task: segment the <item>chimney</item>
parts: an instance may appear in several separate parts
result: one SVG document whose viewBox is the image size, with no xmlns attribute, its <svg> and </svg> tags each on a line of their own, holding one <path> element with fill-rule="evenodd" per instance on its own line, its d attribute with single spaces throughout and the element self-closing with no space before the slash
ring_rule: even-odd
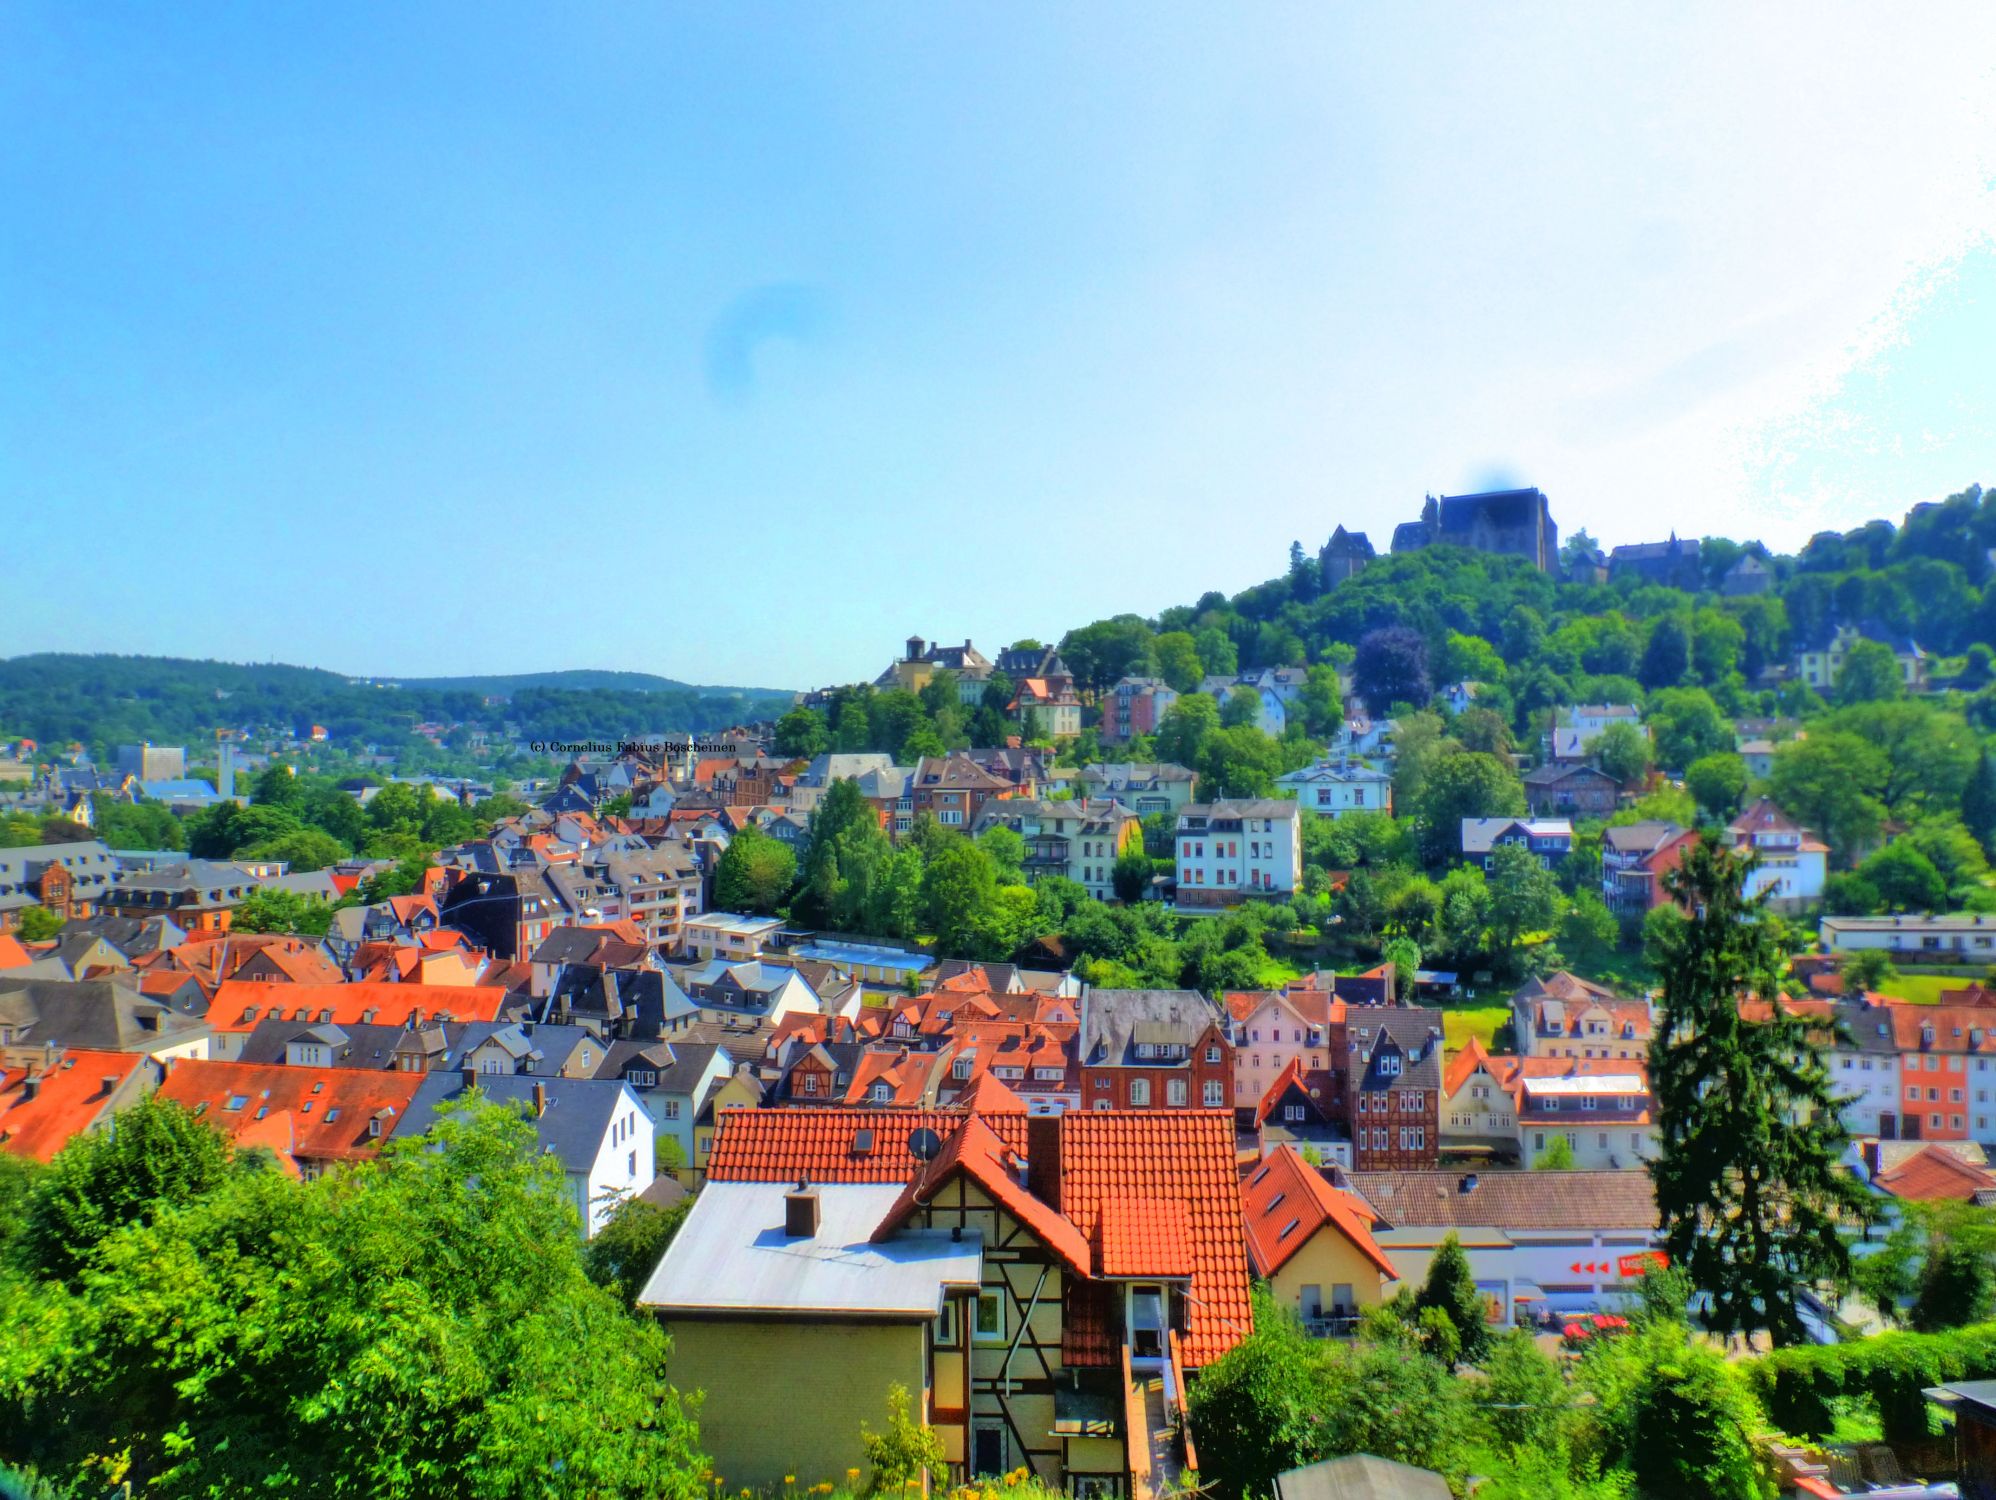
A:
<svg viewBox="0 0 1996 1500">
<path fill-rule="evenodd" d="M 107 1096 L 113 1093 L 119 1081 L 117 1075 L 102 1075 L 100 1079 L 100 1094 Z"/>
<path fill-rule="evenodd" d="M 537 1081 L 533 1084 L 532 1093 L 535 1118 L 540 1118 L 544 1116 L 547 1110 L 547 1090 L 544 1082 Z"/>
<path fill-rule="evenodd" d="M 819 1227 L 820 1213 L 819 1195 L 801 1177 L 796 1187 L 784 1195 L 786 1237 L 810 1239 L 815 1237 Z"/>
<path fill-rule="evenodd" d="M 24 1101 L 33 1101 L 39 1093 L 42 1081 L 42 1075 L 36 1075 L 25 1078 L 22 1085 Z"/>
<path fill-rule="evenodd" d="M 906 659 L 911 661 L 918 660 L 924 655 L 925 641 L 921 636 L 910 636 L 906 642 Z"/>
<path fill-rule="evenodd" d="M 1060 1208 L 1061 1118 L 1057 1116 L 1030 1116 L 1027 1121 L 1027 1153 L 1025 1187 L 1040 1201 L 1056 1209 Z"/>
</svg>

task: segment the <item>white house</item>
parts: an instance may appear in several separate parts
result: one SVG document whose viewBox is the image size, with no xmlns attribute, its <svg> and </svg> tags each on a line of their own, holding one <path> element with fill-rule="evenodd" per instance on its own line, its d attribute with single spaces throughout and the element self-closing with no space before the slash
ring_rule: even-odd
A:
<svg viewBox="0 0 1996 1500">
<path fill-rule="evenodd" d="M 1759 858 L 1759 865 L 1748 877 L 1744 892 L 1750 899 L 1768 891 L 1775 902 L 1798 907 L 1821 899 L 1826 878 L 1828 846 L 1782 811 L 1769 798 L 1761 797 L 1729 825 L 1730 842 L 1735 849 L 1751 849 Z"/>
<path fill-rule="evenodd" d="M 732 962 L 757 959 L 782 930 L 783 924 L 779 918 L 710 911 L 684 922 L 682 948 L 687 957 L 701 960 L 717 958 Z"/>
<path fill-rule="evenodd" d="M 1383 811 L 1389 815 L 1393 812 L 1392 783 L 1389 775 L 1363 762 L 1346 758 L 1331 758 L 1276 778 L 1277 785 L 1290 791 L 1304 809 L 1335 819 L 1352 812 Z"/>
<path fill-rule="evenodd" d="M 1965 913 L 1936 915 L 1828 916 L 1820 919 L 1820 943 L 1826 952 L 1882 951 L 1903 960 L 1986 965 L 1996 960 L 1996 915 Z"/>
<path fill-rule="evenodd" d="M 1299 887 L 1301 880 L 1300 808 L 1286 798 L 1190 803 L 1180 810 L 1177 826 L 1178 903 L 1183 906 L 1218 906 L 1247 897 L 1285 897 Z"/>
</svg>

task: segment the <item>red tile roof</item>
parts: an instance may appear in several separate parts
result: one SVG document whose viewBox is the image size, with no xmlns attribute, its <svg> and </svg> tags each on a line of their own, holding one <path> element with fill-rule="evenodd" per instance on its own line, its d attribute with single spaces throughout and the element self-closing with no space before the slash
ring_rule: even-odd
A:
<svg viewBox="0 0 1996 1500">
<path fill-rule="evenodd" d="M 1065 1215 L 1033 1194 L 1014 1174 L 1014 1165 L 1020 1154 L 1002 1140 L 991 1124 L 974 1115 L 963 1121 L 930 1167 L 912 1178 L 871 1237 L 877 1242 L 890 1238 L 921 1205 L 931 1201 L 941 1188 L 959 1174 L 969 1177 L 993 1200 L 1061 1259 L 1068 1269 L 1083 1278 L 1090 1274 L 1092 1259 L 1089 1243 Z"/>
<path fill-rule="evenodd" d="M 1187 1216 L 1191 1255 L 1188 1328 L 1184 1342 L 1185 1362 L 1199 1368 L 1220 1357 L 1252 1329 L 1244 1232 L 1239 1207 L 1231 1112 L 1198 1110 L 1181 1112 L 1084 1112 L 1061 1116 L 1061 1208 L 1091 1241 L 1106 1204 L 1117 1199 L 1181 1204 Z M 1099 1319 L 1070 1319 L 1063 1355 L 1072 1364 L 1107 1364 L 1117 1356 Z"/>
<path fill-rule="evenodd" d="M 12 968 L 25 965 L 32 961 L 31 956 L 18 939 L 10 934 L 0 934 L 0 969 Z"/>
<path fill-rule="evenodd" d="M 1876 1176 L 1873 1181 L 1880 1188 L 1902 1199 L 1921 1201 L 1949 1200 L 1968 1201 L 1978 1192 L 1996 1190 L 1996 1173 L 1970 1163 L 1941 1147 L 1930 1145 Z"/>
<path fill-rule="evenodd" d="M 1231 1115 L 1225 1111 L 1071 1113 L 1040 1123 L 1057 1129 L 1059 1170 L 1056 1206 L 1020 1185 L 1013 1160 L 1028 1150 L 1028 1117 L 1016 1114 L 968 1115 L 960 1111 L 833 1108 L 731 1110 L 724 1115 L 712 1145 L 708 1175 L 714 1181 L 911 1183 L 923 1169 L 908 1144 L 915 1131 L 933 1131 L 945 1144 L 926 1176 L 960 1168 L 973 1173 L 1027 1227 L 1062 1258 L 1089 1265 L 1110 1204 L 1136 1204 L 1147 1218 L 1143 1234 L 1108 1228 L 1113 1243 L 1149 1246 L 1182 1214 L 1190 1280 L 1185 1358 L 1195 1368 L 1216 1359 L 1251 1330 L 1246 1248 L 1238 1195 Z M 1100 1279 L 1076 1277 L 1066 1300 L 1063 1346 L 1069 1364 L 1111 1366 L 1119 1355 L 1110 1305 L 1114 1290 Z"/>
<path fill-rule="evenodd" d="M 494 985 L 454 986 L 407 983 L 296 984 L 252 981 L 227 981 L 220 987 L 206 1017 L 217 1032 L 249 1031 L 260 1021 L 277 1017 L 353 1025 L 368 1020 L 385 1025 L 404 1025 L 413 1014 L 423 1023 L 443 1017 L 460 1021 L 496 1021 L 508 991 Z"/>
<path fill-rule="evenodd" d="M 964 1112 L 888 1109 L 801 1107 L 724 1112 L 711 1146 L 708 1169 L 710 1180 L 779 1182 L 799 1180 L 838 1183 L 904 1183 L 914 1175 L 919 1164 L 907 1145 L 913 1132 L 929 1129 L 945 1139 L 965 1123 Z M 1023 1153 L 1026 1142 L 1026 1118 L 1002 1115 L 988 1122 L 1009 1147 Z M 864 1151 L 854 1149 L 861 1132 L 870 1132 L 871 1139 Z"/>
<path fill-rule="evenodd" d="M 335 1161 L 372 1155 L 405 1115 L 426 1074 L 361 1068 L 315 1068 L 230 1062 L 205 1059 L 180 1059 L 170 1063 L 158 1096 L 179 1102 L 228 1134 L 238 1145 L 271 1145 L 290 1169 L 305 1160 Z M 380 1118 L 379 1135 L 370 1134 L 370 1121 Z"/>
<path fill-rule="evenodd" d="M 1310 1164 L 1292 1147 L 1285 1145 L 1274 1149 L 1241 1184 L 1240 1192 L 1247 1244 L 1256 1276 L 1270 1277 L 1320 1231 L 1327 1228 L 1351 1242 L 1387 1277 L 1397 1279 L 1400 1273 L 1370 1233 L 1376 1215 L 1364 1201 L 1333 1186 Z"/>
<path fill-rule="evenodd" d="M 1125 1278 L 1146 1277 L 1187 1278 L 1192 1274 L 1194 1256 L 1188 1211 L 1183 1203 L 1113 1198 L 1104 1203 L 1096 1228 L 1097 1267 L 1102 1276 Z"/>
<path fill-rule="evenodd" d="M 1490 1055 L 1478 1036 L 1472 1034 L 1461 1049 L 1449 1061 L 1444 1073 L 1442 1093 L 1444 1100 L 1455 1094 L 1480 1066 L 1488 1066 Z"/>
<path fill-rule="evenodd" d="M 0 1075 L 0 1149 L 46 1163 L 75 1136 L 90 1128 L 136 1069 L 150 1061 L 144 1054 L 71 1049 L 64 1052 L 53 1068 L 39 1074 L 33 1098 L 28 1098 L 27 1073 L 11 1069 Z"/>
<path fill-rule="evenodd" d="M 989 1117 L 995 1115 L 1025 1115 L 1029 1111 L 1026 1102 L 1001 1080 L 987 1071 L 977 1077 L 951 1104 L 950 1108 Z"/>
</svg>

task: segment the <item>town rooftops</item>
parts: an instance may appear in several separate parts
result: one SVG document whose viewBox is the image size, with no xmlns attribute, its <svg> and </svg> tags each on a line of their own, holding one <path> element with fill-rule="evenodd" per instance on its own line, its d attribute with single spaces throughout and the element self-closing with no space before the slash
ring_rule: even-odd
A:
<svg viewBox="0 0 1996 1500">
<path fill-rule="evenodd" d="M 228 1134 L 240 1146 L 269 1146 L 287 1166 L 304 1160 L 347 1160 L 371 1154 L 403 1118 L 425 1075 L 391 1070 L 288 1067 L 203 1059 L 181 1059 L 170 1062 L 158 1096 L 179 1103 Z"/>
<path fill-rule="evenodd" d="M 1917 1201 L 1985 1201 L 1977 1195 L 1996 1193 L 1996 1173 L 1966 1160 L 1937 1144 L 1931 1144 L 1890 1166 L 1883 1167 L 1873 1178 L 1874 1186 L 1901 1199 Z"/>
<path fill-rule="evenodd" d="M 529 1117 L 544 1148 L 552 1151 L 568 1172 L 586 1172 L 593 1166 L 621 1103 L 634 1099 L 621 1079 L 571 1078 L 517 1074 L 468 1075 L 454 1071 L 412 1075 L 419 1083 L 398 1133 L 415 1137 L 434 1127 L 443 1108 L 474 1087 L 491 1100 L 514 1106 Z M 535 1115 L 536 1101 L 545 1101 L 545 1110 Z"/>
<path fill-rule="evenodd" d="M 1988 931 L 1996 934 L 1996 914 L 1958 913 L 1941 915 L 1825 916 L 1820 919 L 1820 930 L 1825 933 L 1876 933 L 1903 930 L 1927 933 Z"/>
<path fill-rule="evenodd" d="M 1449 1169 L 1347 1173 L 1351 1186 L 1390 1227 L 1491 1227 L 1504 1230 L 1655 1229 L 1657 1218 L 1653 1186 L 1646 1172 L 1625 1170 L 1462 1172 Z"/>
<path fill-rule="evenodd" d="M 220 985 L 208 1016 L 217 1032 L 247 1032 L 264 1020 L 282 1019 L 346 1025 L 355 1024 L 419 1025 L 441 1020 L 496 1021 L 509 995 L 503 987 L 432 985 L 403 982 L 379 983 L 312 984 L 230 980 Z"/>
<path fill-rule="evenodd" d="M 1277 798 L 1264 799 L 1220 800 L 1209 803 L 1187 804 L 1178 811 L 1178 828 L 1180 832 L 1197 831 L 1201 826 L 1252 818 L 1290 821 L 1300 817 L 1300 806 L 1293 800 Z"/>
<path fill-rule="evenodd" d="M 148 998 L 121 980 L 90 979 L 77 981 L 24 977 L 17 971 L 0 972 L 0 1036 L 13 1046 L 58 1046 L 117 1052 L 155 1053 L 209 1036 L 209 1025 Z"/>
</svg>

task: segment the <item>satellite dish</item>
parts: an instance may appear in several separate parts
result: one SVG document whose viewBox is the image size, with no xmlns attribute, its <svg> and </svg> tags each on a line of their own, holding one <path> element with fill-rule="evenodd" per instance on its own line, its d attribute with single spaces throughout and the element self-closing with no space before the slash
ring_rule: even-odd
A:
<svg viewBox="0 0 1996 1500">
<path fill-rule="evenodd" d="M 926 1163 L 933 1161 L 939 1155 L 942 1145 L 941 1137 L 933 1129 L 919 1128 L 909 1133 L 908 1146 L 910 1153 L 916 1160 Z"/>
</svg>

